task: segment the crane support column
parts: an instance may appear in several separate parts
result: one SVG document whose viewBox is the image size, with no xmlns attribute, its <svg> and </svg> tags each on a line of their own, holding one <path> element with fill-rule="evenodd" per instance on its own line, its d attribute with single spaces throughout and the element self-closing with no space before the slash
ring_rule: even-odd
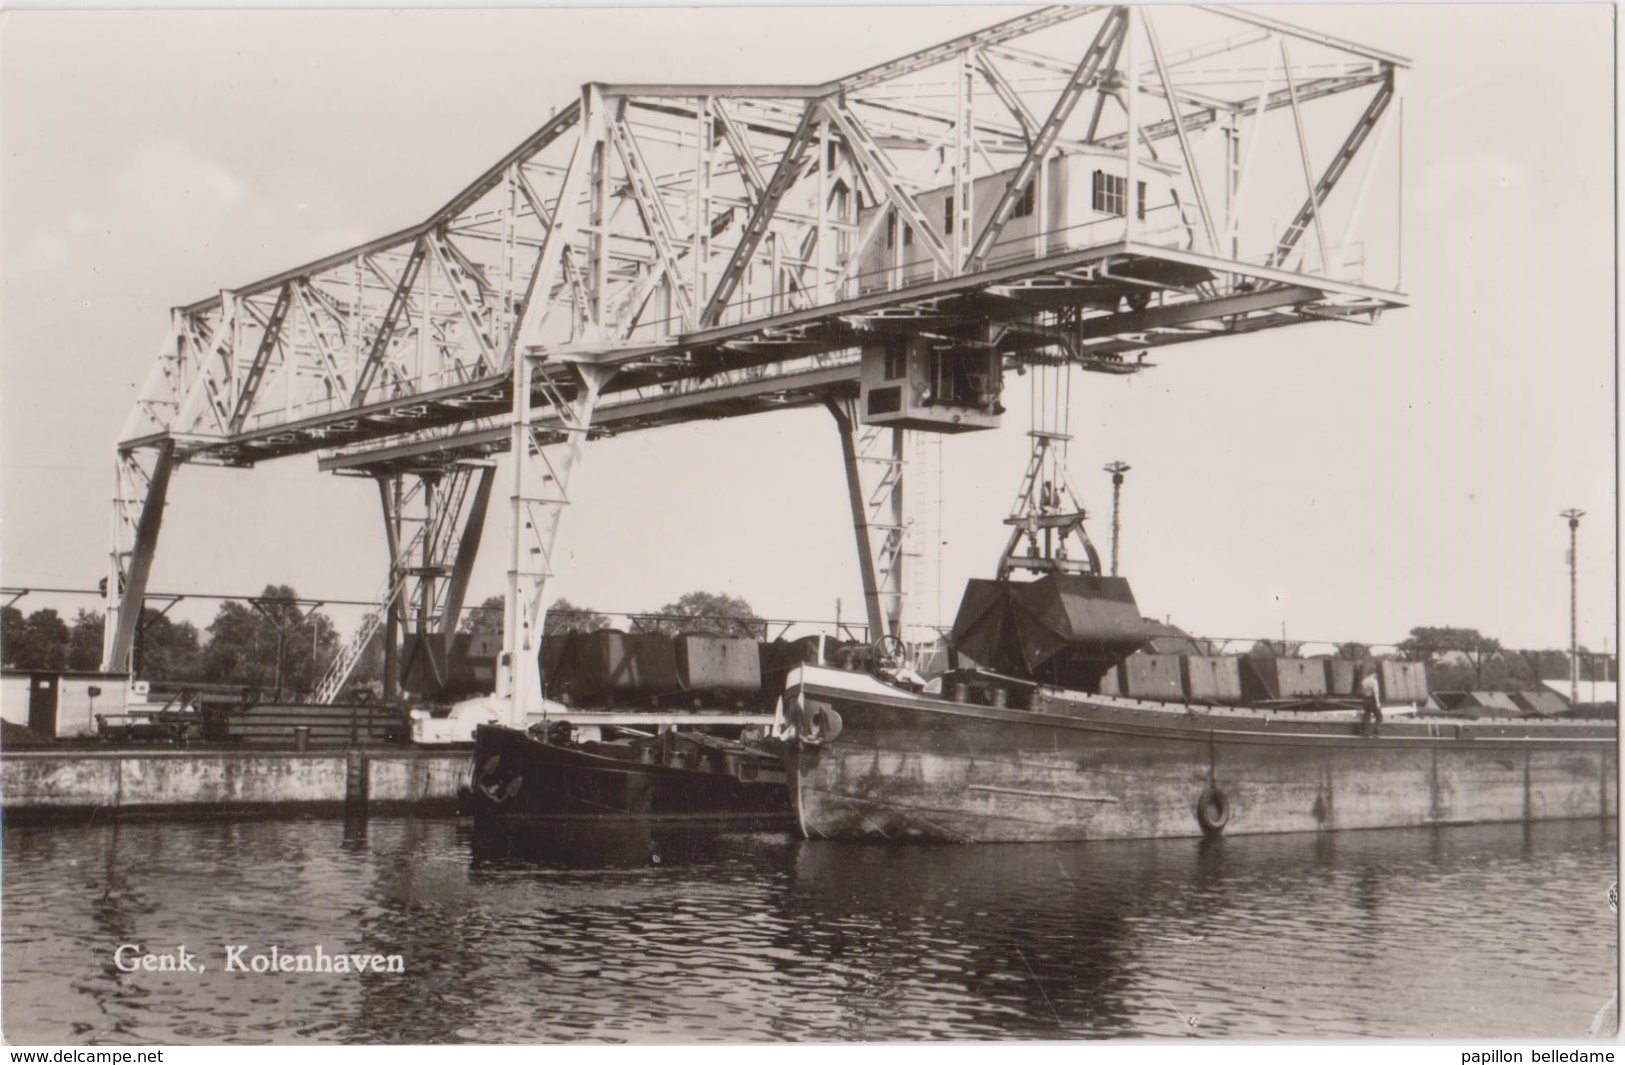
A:
<svg viewBox="0 0 1625 1065">
<path fill-rule="evenodd" d="M 839 429 L 863 587 L 866 617 L 871 641 L 884 635 L 903 636 L 905 559 L 904 460 L 905 430 L 859 426 L 854 399 L 826 401 Z"/>
<path fill-rule="evenodd" d="M 174 463 L 174 441 L 165 439 L 155 448 L 150 473 L 142 467 L 133 450 L 119 452 L 116 462 L 117 493 L 114 508 L 114 539 L 107 578 L 102 671 L 123 672 L 131 669 L 133 648 L 165 506 L 169 480 Z M 139 504 L 139 516 L 129 520 Z"/>
<path fill-rule="evenodd" d="M 401 530 L 400 519 L 401 479 L 399 475 L 390 475 L 377 478 L 389 557 L 388 585 L 390 597 L 385 608 L 383 656 L 383 697 L 386 703 L 394 700 L 400 689 L 399 653 L 402 613 L 398 596 L 399 580 Z"/>
<path fill-rule="evenodd" d="M 452 568 L 447 580 L 441 607 L 440 630 L 443 640 L 443 649 L 449 660 L 452 642 L 466 597 L 467 588 L 477 556 L 494 483 L 495 465 L 487 465 L 480 469 L 473 497 L 467 508 L 459 535 Z"/>
<path fill-rule="evenodd" d="M 369 609 L 329 663 L 316 690 L 314 702 L 328 704 L 340 697 L 375 636 L 383 629 L 386 694 L 392 694 L 396 683 L 422 668 L 435 685 L 445 681 L 445 665 L 483 527 L 494 466 L 490 461 L 466 460 L 449 466 L 378 478 L 390 565 L 382 586 Z M 403 621 L 413 638 L 403 659 L 398 654 L 397 629 Z M 410 486 L 403 485 L 403 475 L 411 478 Z"/>
<path fill-rule="evenodd" d="M 504 619 L 504 648 L 497 671 L 497 697 L 506 700 L 507 721 L 511 726 L 524 729 L 529 707 L 542 707 L 539 661 L 546 581 L 554 572 L 552 555 L 564 508 L 569 504 L 569 481 L 580 465 L 599 397 L 610 372 L 584 364 L 545 363 L 539 366 L 526 354 L 516 354 L 514 361 L 514 418 L 511 446 L 515 470 L 511 521 L 512 559 L 508 574 Z M 533 391 L 540 391 L 557 419 L 557 426 L 548 430 L 551 440 L 537 438 Z"/>
</svg>

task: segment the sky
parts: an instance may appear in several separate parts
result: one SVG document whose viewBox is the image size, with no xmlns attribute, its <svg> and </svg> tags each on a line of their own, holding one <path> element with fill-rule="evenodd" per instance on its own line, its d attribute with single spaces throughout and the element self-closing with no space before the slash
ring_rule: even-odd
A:
<svg viewBox="0 0 1625 1065">
<path fill-rule="evenodd" d="M 1567 507 L 1580 506 L 1580 642 L 1617 647 L 1613 10 L 1608 4 L 1321 6 L 1274 14 L 1411 58 L 1405 108 L 1405 288 L 1412 302 L 1369 328 L 1332 322 L 1159 350 L 1156 368 L 1132 379 L 1081 375 L 1073 384 L 1072 479 L 1088 507 L 1105 519 L 1111 500 L 1105 461 L 1127 461 L 1121 561 L 1143 611 L 1202 635 L 1395 642 L 1415 625 L 1466 625 L 1518 648 L 1568 644 Z M 167 330 L 169 309 L 420 221 L 592 81 L 821 81 L 1009 16 L 1014 8 L 559 9 L 536 11 L 9 11 L 0 17 L 0 574 L 4 586 L 90 588 L 105 571 L 114 439 Z M 773 618 L 859 617 L 862 600 L 835 430 L 826 412 L 811 410 L 659 430 L 594 444 L 561 533 L 562 568 L 549 591 L 606 611 L 652 610 L 694 588 L 739 595 Z M 155 591 L 252 594 L 273 581 L 318 598 L 369 599 L 387 564 L 376 492 L 369 482 L 321 474 L 307 455 L 244 471 L 184 467 L 175 474 L 152 580 Z M 964 579 L 992 575 L 1026 454 L 1026 415 L 1017 395 L 1002 430 L 945 440 L 940 495 L 942 620 L 949 621 Z M 495 503 L 469 602 L 501 592 L 506 521 Z M 71 612 L 93 602 L 33 594 L 17 605 Z M 173 613 L 206 625 L 215 604 L 192 599 Z"/>
</svg>

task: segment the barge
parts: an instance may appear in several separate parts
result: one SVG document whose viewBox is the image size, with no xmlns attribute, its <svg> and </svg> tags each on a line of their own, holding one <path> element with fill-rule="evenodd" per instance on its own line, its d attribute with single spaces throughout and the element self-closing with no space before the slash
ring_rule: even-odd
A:
<svg viewBox="0 0 1625 1065">
<path fill-rule="evenodd" d="M 819 642 L 764 641 L 706 633 L 667 634 L 603 630 L 553 633 L 544 638 L 538 662 L 551 699 L 543 699 L 541 719 L 523 728 L 491 721 L 475 727 L 468 802 L 477 820 L 516 825 L 586 819 L 702 820 L 791 823 L 782 743 L 768 736 L 778 695 L 791 667 L 818 655 Z"/>
<path fill-rule="evenodd" d="M 797 821 L 807 838 L 969 842 L 1094 840 L 1407 827 L 1613 816 L 1617 814 L 1617 720 L 1531 720 L 1520 716 L 1432 717 L 1417 713 L 1426 679 L 1415 664 L 1328 662 L 1281 659 L 1240 684 L 1240 659 L 1143 655 L 1149 631 L 1125 578 L 1102 575 L 1098 555 L 1082 529 L 1082 507 L 1064 513 L 1028 495 L 994 579 L 970 581 L 948 640 L 957 667 L 927 685 L 892 660 L 865 674 L 804 665 L 789 675 L 783 702 L 792 733 L 787 761 Z M 1371 702 L 1347 697 L 1358 674 Z M 1317 666 L 1324 683 L 1305 684 Z"/>
<path fill-rule="evenodd" d="M 749 743 L 691 730 L 665 729 L 654 735 L 636 735 L 610 740 L 578 739 L 570 723 L 560 721 L 526 731 L 499 725 L 481 725 L 476 729 L 469 802 L 476 819 L 496 819 L 512 825 L 580 818 L 636 818 L 721 821 L 789 821 L 791 812 L 781 748 L 773 740 Z"/>
<path fill-rule="evenodd" d="M 1082 692 L 985 674 L 947 684 L 959 697 L 912 690 L 873 676 L 807 665 L 791 676 L 785 705 L 796 732 L 789 751 L 790 786 L 798 824 L 807 838 L 969 842 L 1121 839 L 1450 825 L 1615 816 L 1617 812 L 1617 730 L 1614 722 L 1492 718 L 1464 720 L 1390 716 L 1378 725 L 1360 711 L 1288 711 L 1238 706 L 1158 703 Z"/>
</svg>

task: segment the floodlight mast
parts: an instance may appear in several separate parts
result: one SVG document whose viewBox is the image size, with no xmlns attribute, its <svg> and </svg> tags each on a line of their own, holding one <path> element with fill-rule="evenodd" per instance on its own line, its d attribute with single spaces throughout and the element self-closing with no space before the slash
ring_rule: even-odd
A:
<svg viewBox="0 0 1625 1065">
<path fill-rule="evenodd" d="M 1579 666 L 1577 628 L 1577 532 L 1580 520 L 1586 514 L 1583 510 L 1572 508 L 1560 512 L 1560 516 L 1567 520 L 1570 534 L 1570 543 L 1568 554 L 1570 585 L 1570 657 L 1571 704 L 1578 704 Z"/>
<path fill-rule="evenodd" d="M 1119 564 L 1120 511 L 1121 489 L 1125 479 L 1124 475 L 1132 469 L 1128 464 L 1121 461 L 1113 461 L 1102 468 L 1111 475 L 1112 496 L 1111 549 L 1110 575 L 1117 576 Z"/>
<path fill-rule="evenodd" d="M 1398 152 L 1383 150 L 1396 122 L 1403 58 L 1235 9 L 1056 6 L 1036 10 L 834 81 L 811 85 L 592 85 L 421 224 L 173 310 L 171 331 L 118 441 L 103 668 L 126 670 L 173 469 L 189 463 L 240 467 L 315 452 L 320 469 L 407 487 L 381 494 L 392 550 L 375 610 L 329 667 L 318 697 L 336 698 L 382 618 L 449 642 L 490 496 L 488 463 L 503 450 L 515 452 L 505 692 L 535 646 L 567 483 L 593 436 L 798 407 L 850 404 L 859 394 L 863 355 L 900 336 L 993 351 L 1000 371 L 1059 360 L 1090 371 L 1134 373 L 1125 356 L 1157 347 L 1325 320 L 1366 323 L 1407 301 L 1397 290 L 1398 239 L 1371 216 L 1398 208 Z M 866 531 L 866 598 L 884 603 L 881 635 L 902 624 L 906 471 L 898 427 L 871 434 L 876 462 L 857 461 Z M 1304 186 L 1271 203 L 1254 175 L 1264 169 L 1304 176 Z M 1366 100 L 1357 117 L 1318 102 L 1346 96 Z M 1311 156 L 1309 143 L 1339 145 L 1328 158 Z"/>
</svg>

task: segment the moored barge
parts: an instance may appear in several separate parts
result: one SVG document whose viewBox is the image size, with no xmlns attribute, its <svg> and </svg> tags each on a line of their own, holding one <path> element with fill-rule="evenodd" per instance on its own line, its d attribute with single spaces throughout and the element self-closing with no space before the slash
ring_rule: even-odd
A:
<svg viewBox="0 0 1625 1065">
<path fill-rule="evenodd" d="M 1407 827 L 1612 816 L 1617 814 L 1617 721 L 1427 717 L 1417 712 L 1427 684 L 1417 664 L 1273 659 L 1273 670 L 1232 658 L 1144 654 L 1156 627 L 1143 618 L 1126 578 L 1105 572 L 1065 473 L 1066 434 L 1034 426 L 1032 457 L 1006 524 L 1011 530 L 993 578 L 969 581 L 947 641 L 951 670 L 927 685 L 879 642 L 870 675 L 805 665 L 788 676 L 783 708 L 792 728 L 787 760 L 797 821 L 808 838 L 944 841 L 1068 841 Z"/>
<path fill-rule="evenodd" d="M 480 725 L 476 730 L 469 803 L 476 818 L 494 818 L 510 824 L 586 818 L 641 818 L 698 820 L 789 821 L 790 809 L 782 752 L 768 741 L 748 743 L 693 731 L 665 730 L 656 735 L 607 740 L 577 740 L 568 721 L 526 731 L 498 725 Z"/>
<path fill-rule="evenodd" d="M 792 675 L 785 702 L 797 731 L 788 756 L 796 818 L 808 838 L 968 842 L 1118 839 L 1466 824 L 1616 816 L 1617 730 L 1612 722 L 1554 720 L 1389 718 L 1378 725 L 1359 711 L 1304 712 L 1221 705 L 1174 705 L 1086 693 L 988 675 L 947 685 L 961 697 L 913 691 L 873 676 L 809 666 Z"/>
</svg>

